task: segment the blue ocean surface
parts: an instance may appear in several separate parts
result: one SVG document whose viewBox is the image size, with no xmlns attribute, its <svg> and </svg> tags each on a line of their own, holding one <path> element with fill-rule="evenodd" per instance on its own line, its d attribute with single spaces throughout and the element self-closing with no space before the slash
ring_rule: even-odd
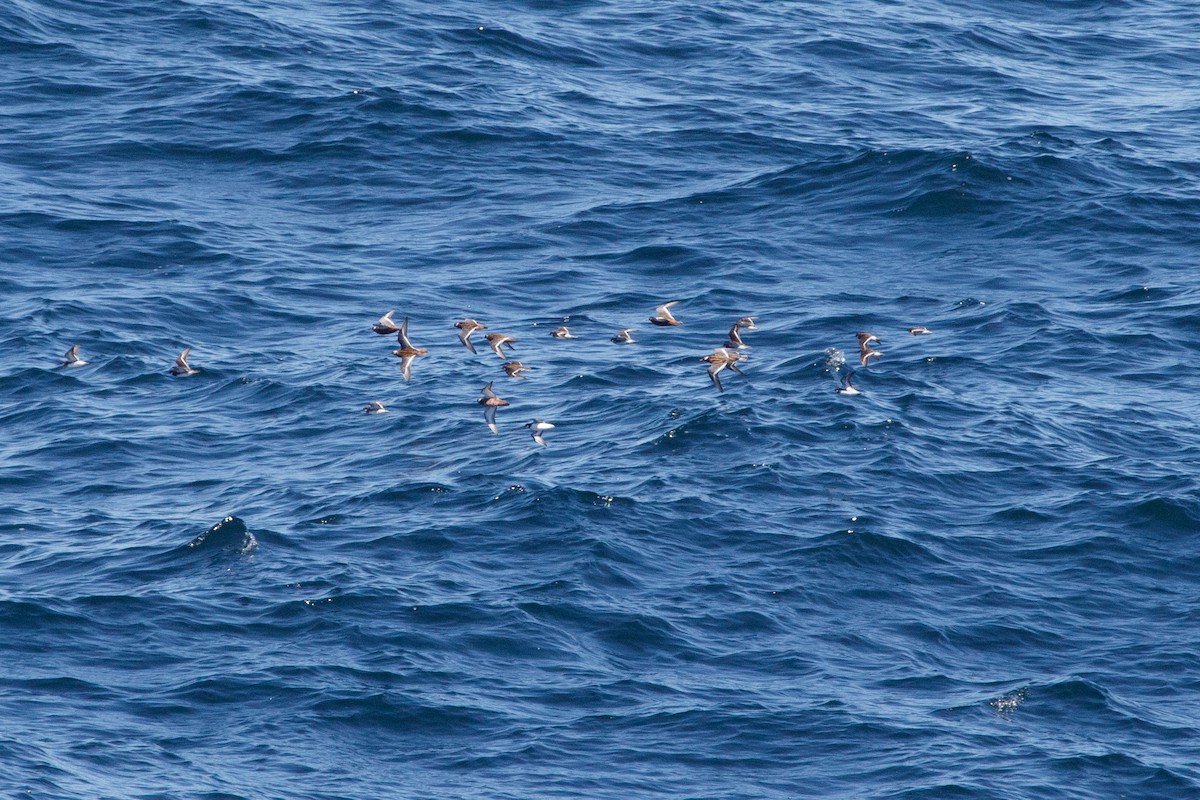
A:
<svg viewBox="0 0 1200 800">
<path fill-rule="evenodd" d="M 1200 81 L 1200 6 L 1175 0 L 849 0 L 408 2 L 284 0 L 10 0 L 0 11 L 0 797 L 46 800 L 622 799 L 1093 800 L 1200 798 Z M 744 316 L 742 359 L 710 380 L 708 357 Z M 511 335 L 524 377 L 508 377 L 482 334 Z M 399 359 L 397 337 L 371 328 L 391 308 L 422 354 Z M 480 401 L 489 382 L 500 399 L 493 434 Z M 470 317 L 487 326 L 464 347 L 453 324 Z M 680 325 L 651 325 L 656 307 L 668 301 Z M 193 376 L 167 372 L 186 346 Z M 540 446 L 525 424 L 550 421 Z M 61 366 L 73 344 L 87 365 Z"/>
</svg>

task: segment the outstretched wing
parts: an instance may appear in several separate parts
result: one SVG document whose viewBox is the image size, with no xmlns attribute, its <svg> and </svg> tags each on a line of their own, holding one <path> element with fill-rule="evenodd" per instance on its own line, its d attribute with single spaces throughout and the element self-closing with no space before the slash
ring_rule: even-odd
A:
<svg viewBox="0 0 1200 800">
<path fill-rule="evenodd" d="M 470 340 L 470 335 L 474 332 L 474 328 L 470 326 L 465 326 L 460 329 L 460 333 L 458 337 L 460 341 L 472 354 L 476 354 L 477 352 L 473 344 Z"/>
<path fill-rule="evenodd" d="M 726 362 L 717 362 L 711 364 L 708 368 L 708 373 L 714 384 L 719 391 L 723 393 L 723 387 L 719 379 L 718 374 L 726 366 Z"/>
<path fill-rule="evenodd" d="M 404 349 L 414 349 L 408 335 L 408 329 L 409 319 L 406 317 L 397 332 L 397 339 L 398 341 Z"/>
</svg>

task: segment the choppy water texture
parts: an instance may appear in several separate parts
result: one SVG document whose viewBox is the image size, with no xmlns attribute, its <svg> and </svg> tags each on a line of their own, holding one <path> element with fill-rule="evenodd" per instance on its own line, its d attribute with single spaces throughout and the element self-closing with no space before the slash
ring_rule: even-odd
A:
<svg viewBox="0 0 1200 800">
<path fill-rule="evenodd" d="M 22 0 L 0 6 L 0 655 L 0 790 L 28 798 L 943 798 L 1194 798 L 1200 794 L 1198 402 L 1200 12 L 1187 2 L 650 2 L 486 3 L 133 0 L 116 4 Z M 510 380 L 486 346 L 471 356 L 451 325 L 466 315 L 514 337 L 529 379 Z M 743 314 L 758 318 L 741 376 L 726 371 L 718 394 L 701 363 Z M 414 358 L 410 382 L 371 323 L 392 307 L 428 354 Z M 477 399 L 488 380 L 509 403 L 490 434 Z M 854 333 L 877 332 L 884 355 L 861 366 Z M 683 325 L 655 329 L 646 318 L 670 299 Z M 175 379 L 166 370 L 185 345 L 199 374 Z M 540 448 L 521 425 L 537 417 L 556 423 Z M 861 396 L 833 392 L 852 367 Z M 57 366 L 73 343 L 89 365 Z M 564 321 L 578 339 L 548 337 Z M 631 326 L 636 344 L 608 342 Z M 361 413 L 375 399 L 392 413 Z"/>
</svg>

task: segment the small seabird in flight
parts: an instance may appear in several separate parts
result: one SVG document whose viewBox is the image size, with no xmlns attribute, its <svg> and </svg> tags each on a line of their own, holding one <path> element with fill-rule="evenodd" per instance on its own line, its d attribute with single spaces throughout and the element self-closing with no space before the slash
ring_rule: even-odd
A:
<svg viewBox="0 0 1200 800">
<path fill-rule="evenodd" d="M 408 334 L 409 319 L 405 317 L 405 320 L 397 330 L 397 341 L 401 346 L 398 350 L 393 350 L 391 354 L 403 357 L 408 357 L 428 354 L 428 349 L 416 347 L 412 344 Z"/>
<path fill-rule="evenodd" d="M 545 447 L 546 443 L 542 435 L 544 431 L 551 429 L 555 427 L 552 423 L 546 422 L 543 420 L 537 419 L 523 426 L 530 429 L 534 441 Z"/>
<path fill-rule="evenodd" d="M 656 316 L 648 318 L 650 322 L 657 326 L 676 326 L 682 323 L 674 317 L 670 311 L 670 307 L 681 301 L 672 301 L 656 307 Z"/>
<path fill-rule="evenodd" d="M 476 353 L 476 349 L 470 340 L 471 334 L 478 330 L 486 330 L 486 326 L 473 319 L 465 319 L 455 323 L 455 327 L 461 330 L 458 336 L 461 343 L 472 353 Z"/>
<path fill-rule="evenodd" d="M 503 334 L 494 333 L 492 334 L 486 334 L 485 337 L 488 341 L 491 348 L 501 359 L 507 358 L 501 347 L 507 347 L 511 350 L 517 339 Z"/>
<path fill-rule="evenodd" d="M 376 414 L 389 413 L 381 401 L 371 401 L 368 405 L 363 408 L 363 411 L 368 414 Z"/>
<path fill-rule="evenodd" d="M 861 391 L 854 386 L 852 381 L 854 373 L 853 369 L 848 371 L 842 375 L 841 383 L 841 387 L 835 388 L 835 392 L 839 394 L 850 395 L 860 395 Z"/>
<path fill-rule="evenodd" d="M 747 330 L 759 330 L 752 317 L 742 317 L 735 323 L 736 327 Z"/>
<path fill-rule="evenodd" d="M 749 349 L 750 345 L 746 344 L 742 339 L 739 332 L 741 328 L 746 327 L 747 330 L 756 330 L 756 327 L 747 327 L 742 325 L 742 320 L 734 323 L 729 332 L 727 340 L 724 347 L 730 349 Z"/>
<path fill-rule="evenodd" d="M 198 369 L 191 368 L 187 360 L 192 348 L 187 346 L 176 359 L 174 364 L 169 371 L 171 375 L 178 376 L 187 376 L 199 373 Z"/>
<path fill-rule="evenodd" d="M 742 374 L 736 363 L 747 357 L 742 354 L 723 348 L 719 348 L 713 353 L 700 359 L 709 363 L 708 374 L 719 391 L 723 393 L 723 387 L 718 377 L 720 372 L 727 368 Z"/>
<path fill-rule="evenodd" d="M 493 433 L 499 433 L 495 418 L 497 408 L 511 405 L 508 401 L 502 399 L 496 395 L 492 388 L 492 382 L 489 382 L 482 390 L 483 396 L 476 401 L 485 407 L 485 419 L 489 427 Z"/>
<path fill-rule="evenodd" d="M 395 323 L 391 316 L 395 313 L 396 309 L 392 309 L 381 317 L 371 328 L 376 334 L 385 335 L 395 333 L 401 329 Z"/>
<path fill-rule="evenodd" d="M 509 377 L 523 379 L 527 379 L 521 373 L 532 368 L 523 365 L 519 360 L 513 360 L 502 365 L 505 372 Z"/>
<path fill-rule="evenodd" d="M 865 332 L 857 332 L 856 336 L 858 340 L 860 348 L 860 363 L 864 366 L 868 365 L 869 359 L 880 357 L 882 352 L 872 349 L 871 344 L 873 343 L 882 344 L 881 340 L 876 334 Z"/>
<path fill-rule="evenodd" d="M 76 344 L 71 347 L 66 353 L 64 359 L 59 366 L 68 367 L 80 367 L 90 363 L 79 356 L 80 345 Z"/>
<path fill-rule="evenodd" d="M 881 340 L 876 334 L 865 332 L 858 332 L 856 335 L 861 350 L 868 350 L 871 343 L 883 344 Z"/>
<path fill-rule="evenodd" d="M 883 352 L 871 349 L 868 347 L 864 347 L 860 352 L 860 362 L 863 367 L 867 366 L 870 359 L 881 357 Z"/>
<path fill-rule="evenodd" d="M 631 334 L 631 329 L 623 329 L 615 336 L 611 338 L 611 342 L 619 344 L 625 344 L 632 343 L 636 341 Z"/>
<path fill-rule="evenodd" d="M 550 333 L 553 338 L 560 339 L 565 339 L 576 338 L 569 330 L 566 326 L 560 326 Z"/>
<path fill-rule="evenodd" d="M 923 326 L 908 327 L 908 332 L 912 335 L 916 336 L 925 335 L 932 335 L 932 330 Z"/>
</svg>

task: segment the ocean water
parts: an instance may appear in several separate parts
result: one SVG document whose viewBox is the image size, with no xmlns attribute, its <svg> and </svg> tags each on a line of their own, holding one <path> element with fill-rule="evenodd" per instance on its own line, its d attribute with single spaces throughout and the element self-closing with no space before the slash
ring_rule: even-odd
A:
<svg viewBox="0 0 1200 800">
<path fill-rule="evenodd" d="M 14 0 L 0 6 L 0 792 L 4 797 L 196 800 L 415 798 L 853 798 L 877 800 L 1200 797 L 1200 402 L 1200 246 L 1200 8 L 1166 0 L 742 2 L 420 2 L 258 0 Z M 528 378 L 509 379 L 479 335 L 476 355 L 459 345 L 453 323 L 467 316 L 513 337 Z M 741 376 L 724 370 L 719 393 L 702 362 L 744 315 L 756 318 Z M 391 308 L 421 348 L 405 381 L 395 339 L 370 329 Z M 477 402 L 489 381 L 504 400 L 493 435 Z M 877 333 L 882 356 L 860 363 L 857 331 Z M 650 326 L 655 307 L 671 299 L 681 326 Z M 536 418 L 554 423 L 542 448 L 522 425 Z M 167 374 L 185 345 L 198 375 Z M 89 365 L 58 366 L 74 343 Z M 834 393 L 851 369 L 860 396 Z"/>
</svg>

